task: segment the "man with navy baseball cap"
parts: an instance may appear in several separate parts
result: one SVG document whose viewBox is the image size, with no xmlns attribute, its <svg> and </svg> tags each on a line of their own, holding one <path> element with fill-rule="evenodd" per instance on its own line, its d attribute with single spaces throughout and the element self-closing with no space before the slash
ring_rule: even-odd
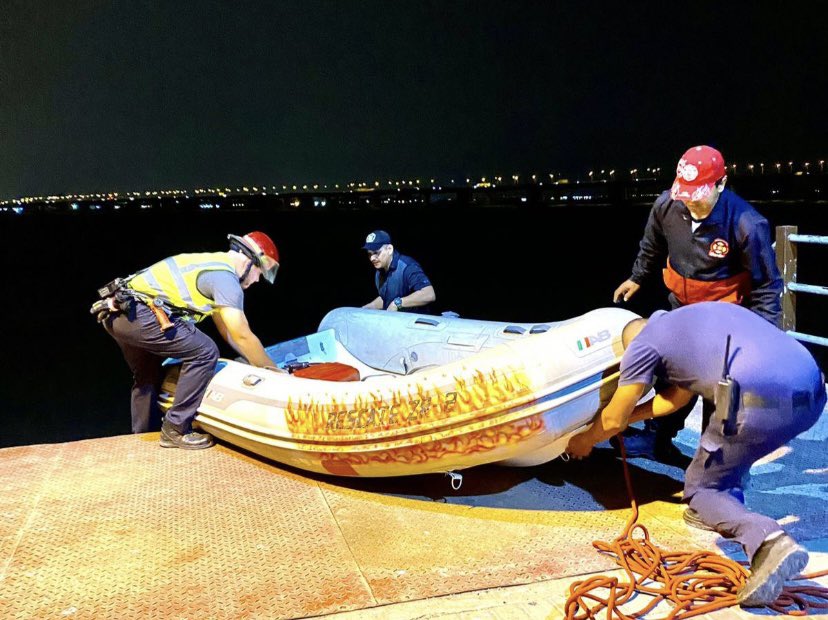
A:
<svg viewBox="0 0 828 620">
<path fill-rule="evenodd" d="M 394 311 L 429 313 L 429 304 L 437 300 L 434 288 L 419 263 L 412 258 L 401 254 L 395 250 L 389 234 L 383 230 L 372 231 L 366 238 L 362 249 L 367 251 L 370 262 L 376 270 L 375 280 L 378 296 L 362 308 Z"/>
</svg>

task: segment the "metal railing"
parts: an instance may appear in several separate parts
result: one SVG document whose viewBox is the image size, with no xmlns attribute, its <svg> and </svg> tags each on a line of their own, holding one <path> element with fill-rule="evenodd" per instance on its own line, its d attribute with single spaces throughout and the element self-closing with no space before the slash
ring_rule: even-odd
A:
<svg viewBox="0 0 828 620">
<path fill-rule="evenodd" d="M 795 338 L 802 341 L 824 346 L 828 346 L 828 338 L 802 333 L 796 331 L 796 313 L 797 293 L 804 293 L 820 295 L 828 295 L 828 287 L 806 284 L 797 282 L 797 243 L 828 245 L 828 236 L 800 235 L 796 226 L 777 226 L 776 231 L 776 260 L 783 279 L 782 310 L 783 314 L 782 323 L 782 329 Z"/>
</svg>

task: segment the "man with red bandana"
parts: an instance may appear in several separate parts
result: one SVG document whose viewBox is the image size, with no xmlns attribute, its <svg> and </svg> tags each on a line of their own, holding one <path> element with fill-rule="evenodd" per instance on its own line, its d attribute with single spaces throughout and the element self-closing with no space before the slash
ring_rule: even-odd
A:
<svg viewBox="0 0 828 620">
<path fill-rule="evenodd" d="M 725 162 L 721 152 L 709 146 L 696 146 L 689 149 L 678 162 L 676 179 L 671 189 L 661 194 L 651 210 L 631 276 L 616 289 L 613 296 L 615 302 L 629 300 L 647 279 L 661 270 L 664 282 L 670 292 L 669 301 L 673 308 L 706 301 L 723 301 L 743 305 L 774 325 L 781 325 L 781 296 L 783 285 L 775 260 L 768 221 L 743 199 L 725 188 L 727 180 Z M 644 432 L 625 437 L 627 454 L 665 461 L 675 460 L 678 450 L 671 444 L 695 402 L 691 402 L 689 406 L 669 418 L 649 423 Z M 713 409 L 708 404 L 706 413 Z"/>
</svg>

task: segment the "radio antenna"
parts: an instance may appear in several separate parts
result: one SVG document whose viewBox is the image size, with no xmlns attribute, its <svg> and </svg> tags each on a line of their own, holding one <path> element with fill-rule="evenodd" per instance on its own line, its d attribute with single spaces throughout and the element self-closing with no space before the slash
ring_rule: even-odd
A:
<svg viewBox="0 0 828 620">
<path fill-rule="evenodd" d="M 726 342 L 726 346 L 723 364 L 722 378 L 724 379 L 728 377 L 729 371 L 729 355 L 731 339 L 731 335 L 728 334 Z"/>
</svg>

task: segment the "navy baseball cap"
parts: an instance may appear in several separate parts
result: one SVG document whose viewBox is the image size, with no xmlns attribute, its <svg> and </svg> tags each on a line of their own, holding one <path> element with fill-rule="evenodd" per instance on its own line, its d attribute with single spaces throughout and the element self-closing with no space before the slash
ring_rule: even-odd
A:
<svg viewBox="0 0 828 620">
<path fill-rule="evenodd" d="M 372 232 L 366 237 L 363 249 L 371 251 L 376 251 L 386 244 L 392 244 L 391 239 L 389 234 L 382 230 L 377 230 Z"/>
</svg>

